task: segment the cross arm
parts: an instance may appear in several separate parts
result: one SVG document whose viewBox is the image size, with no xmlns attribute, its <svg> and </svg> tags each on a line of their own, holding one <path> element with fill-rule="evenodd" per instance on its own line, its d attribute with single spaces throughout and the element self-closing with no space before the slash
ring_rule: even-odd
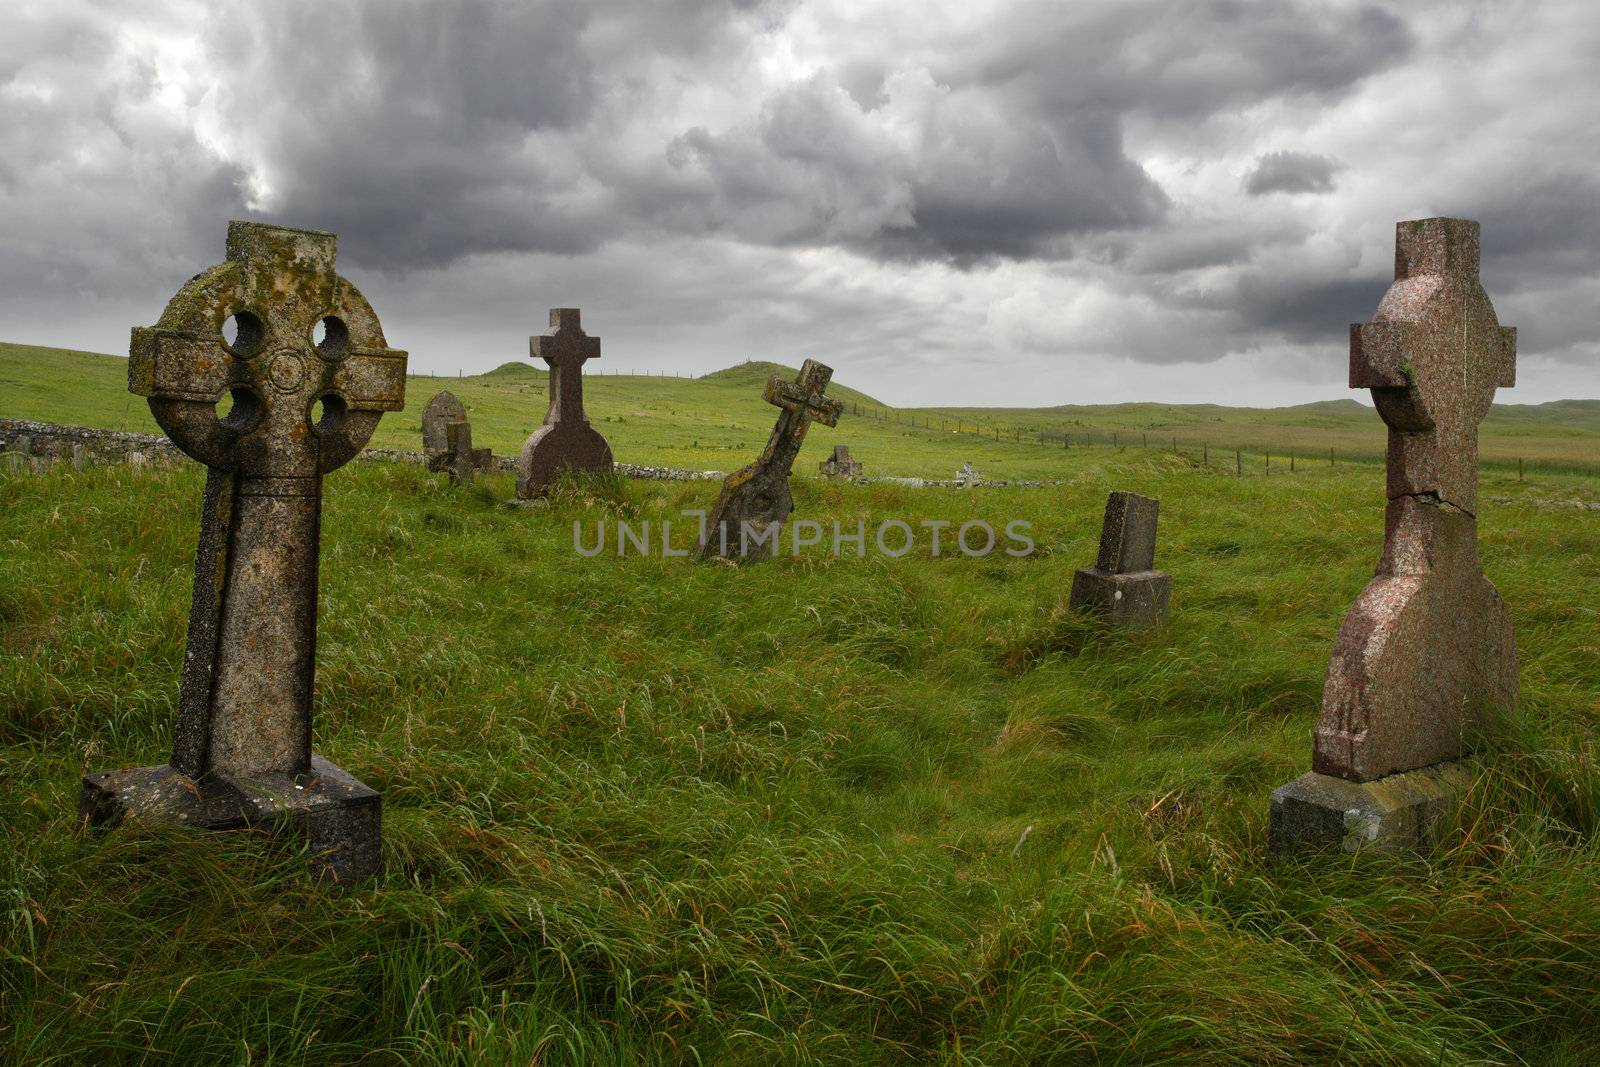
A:
<svg viewBox="0 0 1600 1067">
<path fill-rule="evenodd" d="M 215 337 L 188 331 L 143 327 L 135 327 L 130 341 L 129 390 L 135 394 L 149 398 L 216 402 L 229 384 L 232 358 Z"/>
<path fill-rule="evenodd" d="M 338 393 L 352 409 L 384 412 L 403 409 L 407 352 L 385 348 L 353 351 L 337 367 L 330 383 L 332 390 Z"/>
</svg>

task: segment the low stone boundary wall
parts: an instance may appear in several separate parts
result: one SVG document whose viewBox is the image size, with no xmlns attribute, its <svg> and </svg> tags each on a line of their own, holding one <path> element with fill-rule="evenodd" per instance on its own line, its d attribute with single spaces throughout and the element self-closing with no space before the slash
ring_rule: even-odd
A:
<svg viewBox="0 0 1600 1067">
<path fill-rule="evenodd" d="M 625 477 L 647 480 L 720 480 L 726 477 L 726 473 L 718 471 L 693 471 L 664 467 L 638 465 L 618 462 L 614 464 L 616 473 Z M 426 458 L 423 452 L 368 448 L 357 458 L 385 460 L 425 465 Z M 498 473 L 515 474 L 515 456 L 496 455 L 491 458 L 491 471 Z"/>
<path fill-rule="evenodd" d="M 0 418 L 0 467 L 41 469 L 54 463 L 70 462 L 76 470 L 92 465 L 123 463 L 135 465 L 172 463 L 187 458 L 170 441 L 160 435 L 136 433 Z M 898 485 L 910 488 L 962 488 L 985 487 L 1045 488 L 1066 484 L 1061 481 L 950 480 L 888 477 L 855 477 L 847 480 L 857 485 Z M 615 463 L 616 472 L 625 477 L 647 480 L 719 481 L 726 477 L 726 471 L 695 471 L 666 467 Z M 368 448 L 357 459 L 394 461 L 426 465 L 423 452 Z M 492 470 L 502 473 L 515 473 L 515 457 L 494 455 Z"/>
<path fill-rule="evenodd" d="M 112 431 L 11 419 L 0 419 L 0 457 L 10 469 L 28 468 L 39 469 L 58 462 L 70 462 L 76 470 L 91 465 L 122 463 L 137 465 L 149 463 L 171 463 L 186 457 L 170 441 L 160 435 Z"/>
</svg>

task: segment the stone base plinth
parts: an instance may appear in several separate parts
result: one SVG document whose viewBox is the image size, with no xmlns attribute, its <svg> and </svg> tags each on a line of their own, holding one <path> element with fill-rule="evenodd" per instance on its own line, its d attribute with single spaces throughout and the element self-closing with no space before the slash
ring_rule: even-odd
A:
<svg viewBox="0 0 1600 1067">
<path fill-rule="evenodd" d="M 1165 621 L 1169 613 L 1171 579 L 1169 574 L 1156 570 L 1139 571 L 1123 574 L 1110 573 L 1098 568 L 1080 568 L 1075 574 L 1070 595 L 1070 604 L 1073 609 L 1102 615 L 1115 625 L 1155 625 Z"/>
<path fill-rule="evenodd" d="M 1418 851 L 1430 848 L 1443 821 L 1452 816 L 1473 775 L 1467 761 L 1452 761 L 1367 782 L 1356 782 L 1311 771 L 1276 789 L 1271 795 L 1270 850 L 1277 853 L 1338 848 L 1350 853 L 1365 847 Z"/>
<path fill-rule="evenodd" d="M 313 869 L 321 876 L 348 886 L 377 873 L 381 856 L 381 798 L 378 793 L 322 757 L 313 755 L 310 774 L 298 776 L 279 775 L 248 781 L 213 776 L 198 783 L 168 765 L 89 774 L 83 777 L 79 819 L 89 826 L 112 823 L 126 816 L 142 823 L 188 825 L 220 830 L 250 828 L 306 834 L 311 841 Z"/>
</svg>

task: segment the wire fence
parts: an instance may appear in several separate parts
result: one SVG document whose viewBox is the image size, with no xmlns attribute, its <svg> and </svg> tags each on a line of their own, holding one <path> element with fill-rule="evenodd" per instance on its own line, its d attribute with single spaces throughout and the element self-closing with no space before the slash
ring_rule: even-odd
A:
<svg viewBox="0 0 1600 1067">
<path fill-rule="evenodd" d="M 1384 463 L 1385 455 L 1381 448 L 1364 449 L 1305 447 L 1277 448 L 1259 443 L 1240 445 L 1141 431 L 1094 430 L 1076 426 L 1048 429 L 999 425 L 981 420 L 935 416 L 845 401 L 845 412 L 854 417 L 942 434 L 968 435 L 977 439 L 1036 445 L 1043 448 L 1067 449 L 1092 447 L 1157 449 L 1191 457 L 1206 467 L 1230 468 L 1237 474 L 1292 474 L 1308 467 Z M 1515 469 L 1520 481 L 1530 472 L 1600 477 L 1600 457 L 1594 462 L 1480 455 L 1479 469 L 1502 471 Z M 642 370 L 585 366 L 584 376 L 672 378 L 694 380 L 705 375 L 662 370 Z M 445 378 L 450 375 L 414 374 L 414 377 Z M 464 371 L 458 371 L 457 378 L 465 377 Z"/>
<path fill-rule="evenodd" d="M 1311 468 L 1353 464 L 1382 464 L 1387 459 L 1383 450 L 1296 446 L 1283 449 L 1257 443 L 1246 445 L 1225 444 L 1212 440 L 1198 440 L 1159 432 L 1086 429 L 1077 425 L 1069 428 L 1009 427 L 973 420 L 897 411 L 847 401 L 846 413 L 888 425 L 900 425 L 933 433 L 968 435 L 980 440 L 1028 444 L 1054 449 L 1093 448 L 1158 450 L 1188 457 L 1203 466 L 1230 469 L 1238 476 L 1292 474 Z M 1600 462 L 1479 456 L 1479 468 L 1500 471 L 1515 470 L 1520 481 L 1530 472 L 1600 477 Z"/>
</svg>

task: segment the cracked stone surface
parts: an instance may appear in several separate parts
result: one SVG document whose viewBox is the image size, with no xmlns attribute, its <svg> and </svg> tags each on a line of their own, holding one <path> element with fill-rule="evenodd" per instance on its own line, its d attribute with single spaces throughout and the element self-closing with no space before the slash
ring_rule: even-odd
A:
<svg viewBox="0 0 1600 1067">
<path fill-rule="evenodd" d="M 1112 491 L 1107 500 L 1096 566 L 1077 570 L 1074 576 L 1069 602 L 1073 609 L 1101 615 L 1115 625 L 1154 625 L 1165 621 L 1169 613 L 1171 583 L 1170 574 L 1153 569 L 1160 501 L 1124 491 Z"/>
<path fill-rule="evenodd" d="M 550 367 L 549 406 L 543 426 L 528 437 L 517 459 L 516 496 L 522 500 L 545 495 L 564 470 L 608 474 L 615 466 L 611 449 L 604 437 L 590 425 L 583 408 L 582 365 L 600 356 L 600 338 L 586 335 L 580 326 L 580 309 L 561 308 L 550 310 L 550 334 L 530 338 L 530 356 L 543 359 Z"/>
<path fill-rule="evenodd" d="M 762 454 L 755 462 L 727 476 L 706 524 L 706 538 L 696 549 L 696 559 L 722 558 L 753 561 L 770 557 L 772 549 L 764 542 L 759 545 L 741 536 L 745 523 L 759 532 L 774 524 L 781 524 L 793 511 L 793 499 L 788 482 L 793 462 L 813 420 L 833 427 L 842 413 L 843 404 L 824 395 L 833 370 L 808 358 L 804 363 L 794 384 L 774 375 L 764 387 L 764 400 L 782 409 Z"/>
<path fill-rule="evenodd" d="M 1315 739 L 1313 767 L 1316 772 L 1361 783 L 1459 758 L 1471 751 L 1476 737 L 1515 710 L 1518 696 L 1517 652 L 1506 606 L 1482 569 L 1477 550 L 1477 430 L 1498 388 L 1514 385 L 1515 329 L 1500 326 L 1479 278 L 1479 226 L 1470 220 L 1435 218 L 1397 224 L 1395 278 L 1371 322 L 1350 327 L 1350 379 L 1352 388 L 1369 388 L 1389 431 L 1384 549 L 1374 577 L 1346 615 L 1333 647 Z"/>
<path fill-rule="evenodd" d="M 377 794 L 311 752 L 322 477 L 361 452 L 384 412 L 403 408 L 406 353 L 388 348 L 377 317 L 363 296 L 335 271 L 335 235 L 235 221 L 229 224 L 226 260 L 191 279 L 171 300 L 155 326 L 133 330 L 129 368 L 130 391 L 146 397 L 158 424 L 183 452 L 207 466 L 193 594 L 171 765 L 86 776 L 79 810 L 90 823 L 129 816 L 221 828 L 288 821 L 321 828 L 312 839 L 333 842 L 315 859 L 320 871 L 342 882 L 371 874 L 378 854 Z M 279 796 L 268 812 L 259 797 Z"/>
</svg>

